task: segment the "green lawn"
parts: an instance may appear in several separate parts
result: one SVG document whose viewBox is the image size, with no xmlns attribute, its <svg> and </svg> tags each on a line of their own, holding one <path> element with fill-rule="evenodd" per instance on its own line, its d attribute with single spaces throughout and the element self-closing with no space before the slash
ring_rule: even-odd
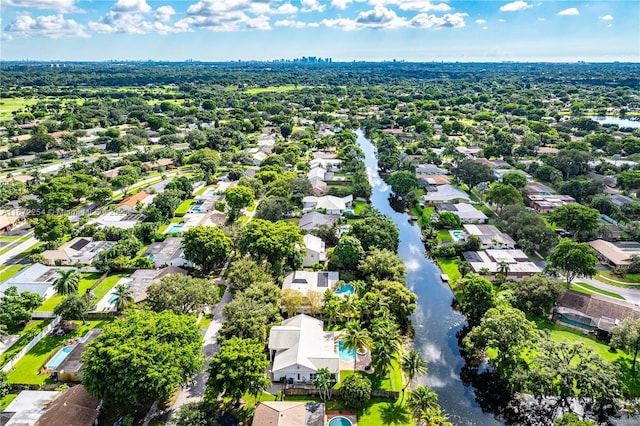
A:
<svg viewBox="0 0 640 426">
<path fill-rule="evenodd" d="M 439 242 L 453 242 L 453 239 L 448 229 L 442 229 L 438 231 L 437 238 Z"/>
<path fill-rule="evenodd" d="M 284 85 L 280 86 L 270 86 L 263 88 L 255 88 L 247 89 L 245 93 L 252 94 L 257 94 L 267 92 L 284 92 L 289 91 L 300 90 L 310 86 L 303 86 Z"/>
<path fill-rule="evenodd" d="M 438 258 L 437 261 L 443 273 L 449 277 L 449 283 L 452 288 L 456 281 L 460 278 L 461 274 L 458 270 L 458 265 L 461 259 L 457 258 L 451 259 Z"/>
<path fill-rule="evenodd" d="M 0 412 L 6 409 L 6 407 L 19 395 L 16 393 L 9 393 L 0 399 Z"/>
<path fill-rule="evenodd" d="M 87 273 L 83 274 L 78 286 L 78 295 L 84 295 L 89 288 L 94 284 L 101 275 L 97 273 Z M 47 300 L 40 306 L 36 310 L 36 312 L 53 312 L 56 306 L 64 300 L 65 296 L 56 294 Z"/>
<path fill-rule="evenodd" d="M 610 271 L 599 271 L 596 275 L 596 279 L 602 280 L 604 282 L 616 286 L 628 288 L 632 287 L 638 288 L 639 286 L 634 286 L 634 284 L 640 284 L 640 274 L 625 273 L 622 277 L 615 275 Z"/>
<path fill-rule="evenodd" d="M 20 334 L 22 337 L 16 342 L 6 351 L 0 355 L 0 365 L 3 365 L 32 340 L 35 335 L 36 335 L 49 324 L 52 320 L 32 320 L 21 330 L 9 330 L 9 334 Z"/>
<path fill-rule="evenodd" d="M 44 384 L 50 377 L 45 374 L 38 374 L 39 371 L 54 353 L 61 348 L 64 342 L 71 338 L 84 336 L 90 330 L 97 327 L 102 327 L 107 324 L 111 320 L 103 320 L 99 321 L 88 321 L 86 325 L 81 325 L 81 321 L 72 321 L 78 325 L 77 328 L 65 336 L 46 336 L 37 344 L 9 371 L 8 378 L 10 383 L 35 384 Z"/>
<path fill-rule="evenodd" d="M 212 314 L 205 314 L 207 315 L 203 315 L 198 324 L 198 326 L 200 330 L 204 330 L 209 327 L 211 323 L 213 318 Z"/>
<path fill-rule="evenodd" d="M 14 236 L 0 235 L 0 243 L 2 242 L 6 243 L 10 243 L 22 238 L 21 236 Z"/>
<path fill-rule="evenodd" d="M 30 265 L 26 264 L 14 264 L 0 269 L 0 282 L 7 280 L 15 275 L 21 270 Z"/>
<path fill-rule="evenodd" d="M 14 248 L 19 244 L 26 241 L 30 238 L 32 238 L 29 236 L 23 236 L 11 242 L 17 243 L 18 244 L 12 245 L 8 245 L 0 249 L 0 254 L 3 254 L 9 251 Z"/>
<path fill-rule="evenodd" d="M 117 274 L 111 275 L 106 278 L 93 290 L 94 292 L 96 301 L 98 301 L 107 294 L 109 290 L 111 290 L 120 279 L 126 277 L 130 276 L 130 274 L 121 273 Z"/>
<path fill-rule="evenodd" d="M 196 196 L 202 195 L 210 189 L 214 189 L 216 187 L 212 186 L 209 186 L 205 185 L 196 191 L 194 194 Z"/>
<path fill-rule="evenodd" d="M 369 204 L 363 201 L 355 201 L 353 206 L 354 214 L 354 215 L 359 216 L 368 205 Z"/>
<path fill-rule="evenodd" d="M 188 199 L 181 203 L 175 211 L 175 216 L 184 216 L 185 213 L 190 209 L 192 205 L 195 201 L 195 199 Z"/>
<path fill-rule="evenodd" d="M 607 296 L 618 299 L 625 300 L 624 297 L 616 293 L 600 289 L 589 284 L 582 282 L 578 282 L 575 284 L 571 284 L 571 290 L 572 290 L 586 294 L 599 294 Z"/>
<path fill-rule="evenodd" d="M 0 119 L 4 120 L 12 118 L 12 112 L 20 110 L 27 106 L 34 105 L 37 103 L 37 99 L 27 99 L 20 97 L 14 98 L 2 98 L 0 101 Z"/>
</svg>

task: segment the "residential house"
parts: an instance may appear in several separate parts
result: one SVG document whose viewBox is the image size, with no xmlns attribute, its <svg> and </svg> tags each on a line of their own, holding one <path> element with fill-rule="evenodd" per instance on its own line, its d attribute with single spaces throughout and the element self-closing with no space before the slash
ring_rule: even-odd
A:
<svg viewBox="0 0 640 426">
<path fill-rule="evenodd" d="M 436 175 L 416 174 L 416 178 L 418 179 L 419 186 L 423 188 L 429 186 L 441 185 L 445 185 L 450 184 L 450 180 L 448 176 L 444 175 Z"/>
<path fill-rule="evenodd" d="M 299 314 L 282 322 L 281 326 L 275 326 L 271 328 L 268 342 L 269 358 L 272 364 L 270 369 L 272 381 L 312 382 L 316 371 L 321 368 L 327 368 L 339 381 L 340 363 L 337 338 L 333 331 L 324 331 L 322 321 L 303 314 Z"/>
<path fill-rule="evenodd" d="M 326 214 L 331 214 L 342 215 L 347 210 L 351 209 L 353 200 L 353 196 L 349 195 L 341 198 L 329 195 L 320 197 L 312 196 L 307 196 L 303 198 L 303 212 L 307 212 L 314 209 L 319 210 L 326 210 Z"/>
<path fill-rule="evenodd" d="M 327 271 L 318 272 L 306 271 L 294 271 L 286 274 L 282 286 L 282 290 L 290 288 L 297 290 L 305 294 L 309 291 L 317 291 L 323 293 L 328 289 L 331 291 L 339 279 L 339 273 L 334 271 L 327 272 Z"/>
<path fill-rule="evenodd" d="M 450 173 L 449 170 L 441 168 L 433 164 L 420 164 L 415 167 L 416 174 L 435 175 L 445 175 Z"/>
<path fill-rule="evenodd" d="M 126 213 L 138 212 L 147 206 L 151 204 L 155 195 L 150 194 L 143 191 L 138 193 L 127 197 L 119 203 L 117 204 L 116 209 L 121 212 L 128 212 Z"/>
<path fill-rule="evenodd" d="M 478 147 L 457 146 L 455 149 L 460 153 L 464 155 L 466 158 L 470 158 L 475 157 L 478 153 L 482 151 L 482 148 Z"/>
<path fill-rule="evenodd" d="M 18 272 L 17 274 L 0 284 L 0 295 L 4 293 L 9 287 L 16 287 L 19 293 L 26 291 L 38 294 L 47 299 L 56 293 L 52 286 L 59 276 L 57 270 L 63 268 L 55 268 L 44 265 L 40 263 L 35 263 Z"/>
<path fill-rule="evenodd" d="M 152 242 L 141 256 L 146 257 L 153 261 L 156 268 L 159 268 L 167 266 L 182 267 L 192 267 L 193 263 L 185 259 L 182 247 L 182 238 L 174 237 L 167 237 L 164 241 Z"/>
<path fill-rule="evenodd" d="M 459 217 L 462 223 L 485 223 L 488 219 L 486 215 L 482 212 L 476 209 L 473 205 L 466 203 L 460 203 L 454 204 L 445 203 L 441 204 L 436 204 L 435 207 L 437 213 L 441 213 L 447 211 L 454 213 Z"/>
<path fill-rule="evenodd" d="M 144 167 L 150 170 L 155 170 L 164 169 L 174 164 L 174 160 L 169 158 L 162 158 L 157 160 L 144 162 L 142 164 Z"/>
<path fill-rule="evenodd" d="M 59 264 L 64 265 L 77 265 L 75 264 L 89 265 L 93 264 L 98 258 L 100 252 L 107 250 L 115 246 L 116 242 L 110 241 L 95 241 L 91 238 L 83 237 L 77 237 L 56 249 L 43 251 L 42 255 L 45 259 L 45 263 L 49 265 Z"/>
<path fill-rule="evenodd" d="M 109 170 L 108 170 L 103 173 L 107 179 L 111 179 L 118 176 L 119 172 L 119 168 L 120 167 Z"/>
<path fill-rule="evenodd" d="M 469 224 L 462 225 L 463 226 L 467 235 L 475 235 L 479 237 L 481 241 L 481 249 L 485 250 L 488 249 L 514 249 L 516 243 L 508 234 L 501 232 L 498 228 L 493 225 Z"/>
<path fill-rule="evenodd" d="M 307 174 L 307 178 L 311 181 L 318 180 L 325 180 L 326 174 L 327 176 L 327 172 L 324 168 L 320 167 L 315 167 L 310 170 Z"/>
<path fill-rule="evenodd" d="M 327 193 L 328 191 L 328 187 L 327 183 L 319 179 L 313 179 L 312 181 L 311 179 L 311 184 L 312 190 L 315 196 L 321 196 Z"/>
<path fill-rule="evenodd" d="M 137 269 L 130 277 L 119 279 L 118 284 L 123 283 L 132 291 L 135 302 L 138 303 L 146 299 L 147 295 L 146 290 L 152 284 L 161 280 L 164 276 L 176 274 L 187 274 L 187 271 L 178 267 L 169 266 L 160 270 L 154 269 Z"/>
<path fill-rule="evenodd" d="M 538 182 L 528 182 L 524 188 L 525 193 L 529 195 L 544 196 L 548 196 L 554 194 L 555 192 L 554 190 L 547 186 Z"/>
<path fill-rule="evenodd" d="M 591 180 L 592 181 L 601 182 L 605 185 L 611 187 L 615 187 L 617 184 L 617 180 L 615 176 L 605 175 L 600 174 L 593 172 L 588 172 L 586 175 L 587 179 Z"/>
<path fill-rule="evenodd" d="M 46 408 L 60 393 L 55 391 L 41 391 L 23 390 L 18 395 L 5 409 L 0 412 L 0 425 L 5 426 L 30 426 L 35 424 L 44 412 Z"/>
<path fill-rule="evenodd" d="M 49 403 L 39 419 L 35 422 L 34 426 L 96 426 L 102 404 L 99 398 L 88 394 L 83 385 L 76 385 L 60 393 L 53 401 Z"/>
<path fill-rule="evenodd" d="M 288 401 L 267 401 L 260 402 L 256 405 L 252 422 L 252 426 L 325 426 L 325 407 L 324 403 L 312 402 Z"/>
<path fill-rule="evenodd" d="M 435 187 L 429 187 L 427 190 L 427 194 L 422 197 L 425 204 L 452 203 L 462 201 L 470 202 L 470 198 L 468 194 L 455 186 L 451 185 L 439 185 Z"/>
<path fill-rule="evenodd" d="M 316 211 L 311 211 L 304 214 L 300 219 L 298 223 L 299 228 L 304 231 L 310 231 L 315 229 L 319 229 L 322 225 L 323 226 L 331 227 L 340 217 L 339 215 L 334 215 L 324 214 L 320 212 Z"/>
<path fill-rule="evenodd" d="M 56 376 L 57 380 L 65 382 L 82 382 L 82 372 L 86 366 L 82 363 L 81 356 L 85 347 L 89 343 L 99 335 L 103 333 L 103 330 L 99 328 L 94 328 L 88 332 L 72 347 L 71 351 L 58 366 L 52 369 Z"/>
<path fill-rule="evenodd" d="M 315 264 L 322 263 L 326 262 L 326 249 L 324 241 L 322 239 L 310 234 L 306 234 L 303 238 L 305 247 L 305 254 L 303 258 L 303 267 L 308 267 Z"/>
<path fill-rule="evenodd" d="M 533 181 L 533 177 L 527 173 L 519 169 L 507 168 L 509 169 L 502 169 L 494 168 L 493 173 L 496 178 L 498 182 L 502 183 L 503 181 L 503 176 L 509 173 L 518 173 L 524 176 L 527 180 L 527 182 L 529 182 Z"/>
<path fill-rule="evenodd" d="M 463 252 L 463 256 L 470 265 L 473 273 L 480 274 L 487 272 L 491 274 L 495 274 L 500 271 L 502 262 L 505 262 L 508 266 L 508 271 L 505 277 L 511 279 L 518 279 L 540 273 L 541 269 L 535 264 L 529 260 L 527 256 L 520 250 L 509 249 L 499 250 L 490 249 L 485 251 L 473 251 Z"/>
<path fill-rule="evenodd" d="M 15 228 L 20 226 L 25 223 L 26 217 L 26 211 L 23 209 L 12 209 L 10 210 L 4 210 L 0 212 L 0 234 L 10 231 Z"/>
<path fill-rule="evenodd" d="M 631 256 L 636 255 L 640 256 L 640 243 L 631 241 L 619 242 L 613 243 L 600 239 L 589 242 L 588 244 L 595 250 L 598 257 L 602 262 L 619 269 L 628 269 L 631 264 Z"/>
<path fill-rule="evenodd" d="M 622 207 L 623 205 L 632 204 L 636 203 L 636 201 L 630 197 L 619 194 L 610 194 L 612 195 L 608 195 L 608 196 L 615 205 L 619 207 Z"/>
<path fill-rule="evenodd" d="M 328 171 L 333 172 L 338 172 L 341 170 L 342 160 L 334 158 L 334 159 L 315 158 L 308 163 L 312 169 L 318 167 L 320 167 Z"/>
<path fill-rule="evenodd" d="M 590 295 L 577 292 L 572 290 L 567 290 L 557 303 L 553 310 L 553 319 L 566 326 L 580 329 L 584 331 L 591 331 L 599 337 L 604 338 L 608 337 L 613 326 L 617 325 L 626 318 L 640 319 L 640 308 L 634 304 L 609 297 L 596 294 Z"/>
<path fill-rule="evenodd" d="M 114 212 L 110 211 L 97 218 L 93 223 L 97 223 L 100 228 L 105 227 L 116 227 L 122 229 L 131 229 L 135 227 L 135 225 L 143 221 L 145 217 L 144 215 L 135 213 L 122 213 Z"/>
<path fill-rule="evenodd" d="M 537 212 L 543 214 L 549 213 L 559 207 L 564 205 L 571 204 L 576 204 L 575 200 L 572 196 L 557 194 L 559 195 L 527 195 L 525 198 L 530 207 L 531 207 Z"/>
</svg>

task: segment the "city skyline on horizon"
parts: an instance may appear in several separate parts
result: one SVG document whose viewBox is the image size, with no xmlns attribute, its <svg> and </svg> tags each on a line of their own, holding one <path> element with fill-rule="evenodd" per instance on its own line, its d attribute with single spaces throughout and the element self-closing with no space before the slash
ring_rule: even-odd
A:
<svg viewBox="0 0 640 426">
<path fill-rule="evenodd" d="M 381 62 L 385 61 L 432 62 L 640 62 L 640 1 L 523 1 L 333 0 L 108 0 L 5 0 L 0 7 L 2 60 L 69 61 L 161 61 L 180 62 L 189 59 L 201 62 L 268 61 L 305 56 L 309 51 L 318 57 L 331 57 L 336 62 Z"/>
</svg>

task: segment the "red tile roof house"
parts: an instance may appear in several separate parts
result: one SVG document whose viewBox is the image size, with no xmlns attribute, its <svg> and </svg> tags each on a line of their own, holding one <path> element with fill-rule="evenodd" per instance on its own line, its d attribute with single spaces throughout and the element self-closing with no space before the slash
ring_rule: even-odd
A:
<svg viewBox="0 0 640 426">
<path fill-rule="evenodd" d="M 143 191 L 136 194 L 130 196 L 121 201 L 116 207 L 118 211 L 130 213 L 131 212 L 135 212 L 139 211 L 138 204 L 139 203 L 143 206 L 149 205 L 152 201 L 155 196 Z"/>
</svg>

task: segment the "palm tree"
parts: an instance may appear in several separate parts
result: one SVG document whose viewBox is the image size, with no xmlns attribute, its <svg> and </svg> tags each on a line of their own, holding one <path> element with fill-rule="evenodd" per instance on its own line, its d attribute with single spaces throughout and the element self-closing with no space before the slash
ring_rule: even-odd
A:
<svg viewBox="0 0 640 426">
<path fill-rule="evenodd" d="M 411 391 L 407 404 L 412 414 L 416 420 L 422 419 L 426 414 L 432 410 L 436 410 L 440 408 L 437 402 L 438 396 L 434 390 L 426 386 L 420 385 Z"/>
<path fill-rule="evenodd" d="M 348 350 L 361 351 L 371 346 L 372 341 L 370 336 L 368 330 L 361 328 L 360 324 L 356 321 L 352 321 L 347 323 L 341 338 L 343 342 L 343 348 Z M 356 369 L 356 364 L 357 356 L 354 356 L 354 372 Z"/>
<path fill-rule="evenodd" d="M 421 358 L 419 353 L 414 349 L 412 349 L 402 357 L 401 363 L 401 367 L 402 371 L 406 374 L 408 380 L 406 384 L 403 388 L 403 394 L 402 399 L 404 399 L 404 395 L 406 388 L 410 386 L 411 383 L 416 376 L 421 375 L 427 374 L 428 371 L 426 366 L 427 362 Z"/>
<path fill-rule="evenodd" d="M 387 344 L 387 342 L 375 342 L 372 347 L 371 355 L 372 357 L 372 363 L 375 370 L 376 375 L 381 379 L 386 375 L 393 360 L 396 358 L 397 350 L 394 349 L 392 345 Z"/>
<path fill-rule="evenodd" d="M 505 281 L 507 277 L 510 270 L 510 266 L 508 262 L 504 261 L 500 261 L 497 265 L 497 274 L 495 274 L 500 276 L 501 283 L 502 285 Z"/>
<path fill-rule="evenodd" d="M 320 396 L 323 401 L 331 398 L 332 379 L 332 375 L 328 368 L 324 367 L 317 370 L 312 381 L 313 386 L 320 391 Z"/>
<path fill-rule="evenodd" d="M 115 304 L 116 311 L 121 312 L 125 310 L 134 304 L 134 300 L 132 291 L 126 285 L 122 284 L 118 284 L 114 293 L 116 297 L 114 304 Z"/>
<path fill-rule="evenodd" d="M 80 279 L 80 275 L 76 271 L 72 269 L 62 270 L 58 271 L 60 277 L 55 281 L 53 286 L 57 294 L 63 295 L 68 296 L 66 295 L 76 294 L 78 291 L 78 287 Z"/>
</svg>

